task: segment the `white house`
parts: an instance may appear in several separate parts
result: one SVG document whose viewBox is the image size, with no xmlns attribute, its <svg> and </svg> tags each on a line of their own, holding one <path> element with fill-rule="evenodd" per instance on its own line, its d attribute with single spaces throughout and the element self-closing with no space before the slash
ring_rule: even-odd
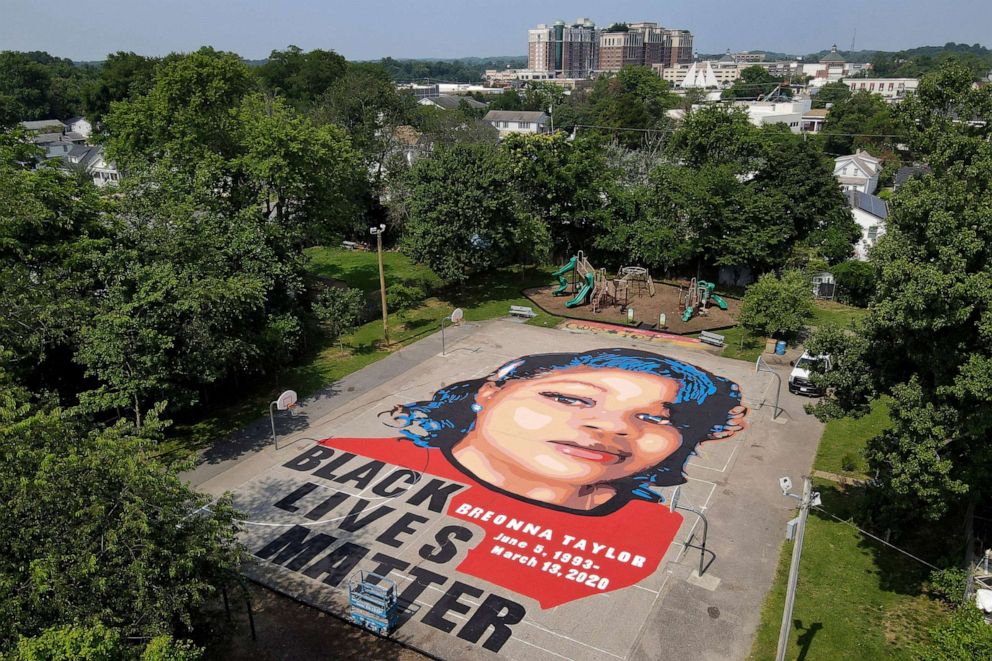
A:
<svg viewBox="0 0 992 661">
<path fill-rule="evenodd" d="M 108 185 L 115 185 L 119 182 L 120 176 L 115 164 L 106 160 L 102 146 L 93 146 L 80 144 L 73 146 L 64 159 L 67 165 L 74 168 L 80 168 L 92 176 L 93 182 L 96 186 L 101 187 Z"/>
<path fill-rule="evenodd" d="M 836 157 L 835 162 L 834 174 L 844 191 L 850 191 L 854 190 L 870 195 L 876 190 L 882 168 L 882 161 L 859 149 L 855 154 Z"/>
<path fill-rule="evenodd" d="M 531 134 L 547 132 L 550 119 L 546 113 L 539 111 L 502 111 L 494 110 L 488 112 L 483 119 L 498 130 L 501 138 L 510 133 L 520 133 Z"/>
<path fill-rule="evenodd" d="M 80 116 L 67 119 L 64 123 L 68 131 L 76 133 L 87 139 L 91 136 L 93 128 L 91 122 Z"/>
<path fill-rule="evenodd" d="M 887 203 L 879 197 L 861 192 L 857 190 L 850 190 L 847 194 L 855 220 L 861 228 L 862 238 L 855 246 L 855 257 L 860 260 L 867 260 L 870 249 L 875 246 L 879 237 L 885 233 L 885 223 L 888 213 Z"/>
<path fill-rule="evenodd" d="M 61 158 L 67 155 L 73 146 L 85 144 L 85 139 L 82 135 L 72 132 L 57 132 L 53 133 L 38 133 L 27 137 L 30 142 L 44 150 L 45 154 L 45 158 Z"/>
</svg>

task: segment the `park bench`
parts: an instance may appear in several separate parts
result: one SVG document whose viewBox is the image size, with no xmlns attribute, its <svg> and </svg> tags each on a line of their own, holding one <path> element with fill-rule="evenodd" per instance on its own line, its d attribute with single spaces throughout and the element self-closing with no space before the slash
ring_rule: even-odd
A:
<svg viewBox="0 0 992 661">
<path fill-rule="evenodd" d="M 707 331 L 702 331 L 700 334 L 700 340 L 705 343 L 710 344 L 714 346 L 721 347 L 725 346 L 725 336 Z"/>
<path fill-rule="evenodd" d="M 509 315 L 525 318 L 532 318 L 538 316 L 531 307 L 524 306 L 510 305 Z"/>
<path fill-rule="evenodd" d="M 354 250 L 358 248 L 358 244 L 356 242 L 348 241 L 342 241 L 341 246 L 345 249 L 350 250 Z"/>
</svg>

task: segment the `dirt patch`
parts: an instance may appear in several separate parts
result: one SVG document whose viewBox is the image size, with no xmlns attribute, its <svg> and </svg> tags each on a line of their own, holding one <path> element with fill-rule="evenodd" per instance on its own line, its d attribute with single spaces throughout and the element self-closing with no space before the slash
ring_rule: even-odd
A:
<svg viewBox="0 0 992 661">
<path fill-rule="evenodd" d="M 634 322 L 656 327 L 661 313 L 666 315 L 666 328 L 657 330 L 680 334 L 685 334 L 735 326 L 740 306 L 740 300 L 723 297 L 729 309 L 725 311 L 714 305 L 710 305 L 705 316 L 696 315 L 687 322 L 681 322 L 680 288 L 671 285 L 655 283 L 655 296 L 650 296 L 646 291 L 639 295 L 631 295 L 627 303 L 634 311 Z M 612 305 L 594 313 L 589 303 L 573 308 L 566 308 L 565 304 L 572 296 L 552 296 L 552 286 L 524 290 L 524 294 L 533 302 L 550 314 L 572 318 L 628 325 L 626 311 L 622 306 Z"/>
<path fill-rule="evenodd" d="M 214 661 L 284 661 L 303 659 L 329 659 L 425 661 L 429 658 L 387 639 L 376 636 L 348 623 L 253 583 L 250 587 L 257 638 L 252 641 L 246 609 L 232 591 L 232 633 L 223 644 L 218 644 L 208 649 L 207 659 Z"/>
</svg>

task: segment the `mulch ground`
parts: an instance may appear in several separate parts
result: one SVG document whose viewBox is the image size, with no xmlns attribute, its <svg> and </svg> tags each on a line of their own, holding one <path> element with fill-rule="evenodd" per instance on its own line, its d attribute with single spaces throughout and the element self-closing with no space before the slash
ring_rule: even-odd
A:
<svg viewBox="0 0 992 661">
<path fill-rule="evenodd" d="M 207 661 L 287 661 L 310 660 L 354 660 L 427 661 L 428 658 L 387 639 L 376 636 L 350 624 L 260 586 L 250 584 L 257 640 L 251 640 L 247 614 L 236 591 L 231 593 L 232 615 L 232 634 L 222 642 L 208 647 Z"/>
<path fill-rule="evenodd" d="M 634 322 L 657 326 L 661 312 L 666 315 L 666 328 L 658 330 L 679 334 L 686 334 L 735 326 L 740 304 L 740 300 L 723 297 L 729 307 L 726 312 L 711 304 L 705 316 L 696 315 L 686 323 L 681 322 L 680 289 L 671 285 L 655 283 L 655 296 L 650 296 L 647 292 L 629 299 L 628 304 L 634 311 Z M 589 303 L 573 308 L 566 308 L 565 304 L 572 296 L 552 296 L 552 286 L 524 290 L 524 294 L 539 307 L 551 314 L 572 318 L 628 325 L 626 310 L 618 306 L 606 307 L 596 314 Z"/>
</svg>

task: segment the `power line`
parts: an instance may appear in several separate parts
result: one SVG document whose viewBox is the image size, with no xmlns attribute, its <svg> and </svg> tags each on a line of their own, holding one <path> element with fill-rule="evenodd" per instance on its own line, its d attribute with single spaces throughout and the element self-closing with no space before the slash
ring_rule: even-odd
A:
<svg viewBox="0 0 992 661">
<path fill-rule="evenodd" d="M 826 514 L 834 519 L 851 527 L 857 530 L 861 533 L 901 553 L 934 570 L 939 570 L 940 568 L 885 540 L 859 527 L 850 521 L 842 519 L 824 509 L 821 505 L 814 508 Z"/>
</svg>

